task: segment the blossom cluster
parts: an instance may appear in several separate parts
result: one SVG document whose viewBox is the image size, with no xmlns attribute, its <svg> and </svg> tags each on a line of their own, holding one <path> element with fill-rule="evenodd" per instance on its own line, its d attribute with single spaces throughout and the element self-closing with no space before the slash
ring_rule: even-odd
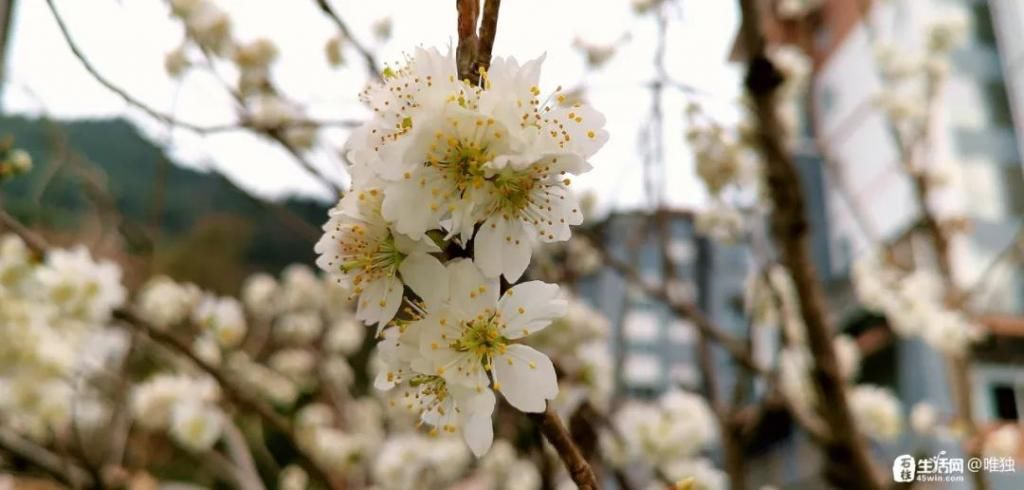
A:
<svg viewBox="0 0 1024 490">
<path fill-rule="evenodd" d="M 883 83 L 883 89 L 875 98 L 875 104 L 889 116 L 901 137 L 908 137 L 925 129 L 929 94 L 935 92 L 935 87 L 949 71 L 949 58 L 951 51 L 963 43 L 967 32 L 967 17 L 958 10 L 947 13 L 927 25 L 927 39 L 919 46 L 900 45 L 884 40 L 875 41 L 875 57 Z"/>
<path fill-rule="evenodd" d="M 0 377 L 0 412 L 8 426 L 29 437 L 45 440 L 54 432 L 64 431 L 75 416 L 84 426 L 103 422 L 104 413 L 96 400 L 98 394 L 87 387 L 89 380 L 116 366 L 123 360 L 128 345 L 124 333 L 107 329 L 113 323 L 112 312 L 126 300 L 126 290 L 121 284 L 120 269 L 112 263 L 94 260 L 84 247 L 51 250 L 40 261 L 21 239 L 13 235 L 5 235 L 0 238 Z"/>
<path fill-rule="evenodd" d="M 910 272 L 903 272 L 887 262 L 881 254 L 867 254 L 855 262 L 852 268 L 853 283 L 858 299 L 867 308 L 885 315 L 894 332 L 903 337 L 920 338 L 939 351 L 949 355 L 962 355 L 971 343 L 981 339 L 983 330 L 959 309 L 948 306 L 946 289 L 940 276 L 927 268 L 918 268 Z"/>
<path fill-rule="evenodd" d="M 0 148 L 0 182 L 16 176 L 24 174 L 28 172 L 32 169 L 32 159 L 30 154 L 23 149 L 17 148 Z"/>
<path fill-rule="evenodd" d="M 601 445 L 607 458 L 618 469 L 635 473 L 662 474 L 674 481 L 686 477 L 694 477 L 696 488 L 723 489 L 727 487 L 727 476 L 715 467 L 701 454 L 709 449 L 719 436 L 716 429 L 718 425 L 712 410 L 701 396 L 683 391 L 668 391 L 655 402 L 628 401 L 614 415 L 611 430 L 601 433 Z"/>
<path fill-rule="evenodd" d="M 697 176 L 704 184 L 710 195 L 710 202 L 697 216 L 695 224 L 699 232 L 723 243 L 734 243 L 745 233 L 745 221 L 737 199 L 752 189 L 756 190 L 760 177 L 760 161 L 751 141 L 748 127 L 727 127 L 714 120 L 697 104 L 690 104 L 686 109 L 687 125 L 686 138 L 695 159 Z"/>
<path fill-rule="evenodd" d="M 418 48 L 402 67 L 386 67 L 382 83 L 371 84 L 360 97 L 373 111 L 373 119 L 354 131 L 346 144 L 346 158 L 351 162 L 352 188 L 331 212 L 317 247 L 317 264 L 353 293 L 358 321 L 377 326 L 383 367 L 374 384 L 381 390 L 395 390 L 399 402 L 416 411 L 433 432 L 461 433 L 476 456 L 484 454 L 493 441 L 492 416 L 497 391 L 517 410 L 540 413 L 559 392 L 553 363 L 546 355 L 521 342 L 564 314 L 568 303 L 558 286 L 537 281 L 524 282 L 502 292 L 501 279 L 514 284 L 525 273 L 536 243 L 566 241 L 570 236 L 570 226 L 582 223 L 580 204 L 569 188 L 572 177 L 590 169 L 587 159 L 607 140 L 603 116 L 585 104 L 564 105 L 560 90 L 543 99 L 538 84 L 542 58 L 522 65 L 512 58 L 495 58 L 477 86 L 459 79 L 453 55 Z"/>
</svg>

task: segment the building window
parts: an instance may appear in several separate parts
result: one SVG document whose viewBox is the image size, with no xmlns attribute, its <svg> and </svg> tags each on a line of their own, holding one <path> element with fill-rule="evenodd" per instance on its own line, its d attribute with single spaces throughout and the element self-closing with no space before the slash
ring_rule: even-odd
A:
<svg viewBox="0 0 1024 490">
<path fill-rule="evenodd" d="M 997 384 L 992 386 L 991 391 L 992 403 L 995 413 L 995 418 L 1002 420 L 1011 420 L 1015 421 L 1019 419 L 1018 405 L 1018 401 L 1024 394 L 1024 387 L 1018 387 L 1008 384 Z"/>
<path fill-rule="evenodd" d="M 657 343 L 659 335 L 659 323 L 657 315 L 654 312 L 645 310 L 633 310 L 628 313 L 623 321 L 625 338 L 630 342 L 635 343 Z"/>
<path fill-rule="evenodd" d="M 693 345 L 695 338 L 695 327 L 692 322 L 685 320 L 673 320 L 668 327 L 668 340 L 676 344 L 687 345 Z"/>
<path fill-rule="evenodd" d="M 821 91 L 821 94 L 819 102 L 823 115 L 828 115 L 834 109 L 836 101 L 836 96 L 835 89 L 829 85 L 824 85 Z"/>
<path fill-rule="evenodd" d="M 653 355 L 647 354 L 634 353 L 627 356 L 625 360 L 623 369 L 625 382 L 629 385 L 636 386 L 650 386 L 660 384 L 662 369 L 659 358 Z"/>
<path fill-rule="evenodd" d="M 1024 193 L 1020 193 L 1020 183 L 1024 181 L 1024 173 L 1019 163 L 1010 163 L 1003 166 L 1004 177 L 1003 181 L 1005 186 L 1004 194 L 1006 201 L 1006 210 L 1007 215 L 1015 216 L 1024 214 Z"/>
<path fill-rule="evenodd" d="M 974 29 L 974 38 L 981 44 L 995 46 L 995 34 L 992 17 L 989 7 L 987 2 L 975 2 L 971 7 L 971 11 Z"/>
<path fill-rule="evenodd" d="M 1001 79 L 986 82 L 983 87 L 990 117 L 991 124 L 1006 127 L 1012 127 L 1013 124 L 1009 101 L 1004 83 Z"/>
</svg>

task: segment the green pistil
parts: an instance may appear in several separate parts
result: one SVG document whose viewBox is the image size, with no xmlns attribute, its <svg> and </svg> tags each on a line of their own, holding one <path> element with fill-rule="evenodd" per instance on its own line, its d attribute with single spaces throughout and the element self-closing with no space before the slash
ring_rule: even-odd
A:
<svg viewBox="0 0 1024 490">
<path fill-rule="evenodd" d="M 504 352 L 509 341 L 500 334 L 498 324 L 491 319 L 477 319 L 467 325 L 460 339 L 455 342 L 453 347 L 456 351 L 473 353 L 483 359 Z"/>
<path fill-rule="evenodd" d="M 375 251 L 349 256 L 347 260 L 341 263 L 339 267 L 342 272 L 347 273 L 357 270 L 372 271 L 385 271 L 391 273 L 398 269 L 406 255 L 398 250 L 394 242 L 394 237 L 390 237 L 379 244 Z"/>
<path fill-rule="evenodd" d="M 502 171 L 493 181 L 497 199 L 496 204 L 498 210 L 514 214 L 526 208 L 530 202 L 530 195 L 537 181 L 535 176 L 528 172 Z"/>
</svg>

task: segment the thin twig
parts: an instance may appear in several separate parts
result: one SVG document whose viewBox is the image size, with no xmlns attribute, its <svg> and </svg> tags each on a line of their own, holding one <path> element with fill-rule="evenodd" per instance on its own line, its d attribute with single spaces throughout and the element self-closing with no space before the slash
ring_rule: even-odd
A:
<svg viewBox="0 0 1024 490">
<path fill-rule="evenodd" d="M 119 96 L 130 105 L 139 109 L 158 120 L 173 126 L 183 128 L 203 135 L 255 128 L 245 123 L 234 123 L 204 126 L 182 121 L 171 115 L 153 108 L 132 95 L 111 81 L 96 69 L 72 37 L 63 18 L 55 6 L 52 0 L 45 0 L 59 28 L 66 43 L 74 55 L 93 78 L 106 88 Z M 343 120 L 335 121 L 321 121 L 303 120 L 286 123 L 286 127 L 343 127 L 350 128 L 360 124 L 356 121 Z"/>
<path fill-rule="evenodd" d="M 237 470 L 237 477 L 240 487 L 244 490 L 266 490 L 260 477 L 243 434 L 233 421 L 227 420 L 224 426 L 224 439 L 228 455 Z"/>
<path fill-rule="evenodd" d="M 351 31 L 346 23 L 334 9 L 327 0 L 315 0 L 318 6 L 335 24 L 348 43 L 359 52 L 364 61 L 367 70 L 371 77 L 378 81 L 382 80 L 381 74 L 373 54 L 361 43 L 353 36 Z"/>
<path fill-rule="evenodd" d="M 60 481 L 75 487 L 91 486 L 95 483 L 86 471 L 79 467 L 70 463 L 63 458 L 6 428 L 0 426 L 0 449 L 27 461 L 34 467 Z"/>
</svg>

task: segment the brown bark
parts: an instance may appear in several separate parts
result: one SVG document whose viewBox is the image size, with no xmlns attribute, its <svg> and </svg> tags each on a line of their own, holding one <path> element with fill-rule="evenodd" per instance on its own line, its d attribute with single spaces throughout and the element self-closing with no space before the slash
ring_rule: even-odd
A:
<svg viewBox="0 0 1024 490">
<path fill-rule="evenodd" d="M 527 414 L 537 425 L 544 436 L 553 447 L 565 466 L 571 478 L 580 490 L 595 490 L 599 488 L 597 479 L 592 469 L 577 447 L 557 414 L 549 405 L 545 412 Z"/>
<path fill-rule="evenodd" d="M 833 330 L 828 320 L 825 296 L 810 259 L 809 242 L 809 225 L 806 215 L 806 205 L 799 176 L 792 158 L 783 147 L 783 130 L 777 117 L 775 94 L 783 79 L 766 55 L 764 38 L 761 32 L 758 8 L 754 0 L 739 0 L 742 16 L 741 38 L 749 58 L 746 86 L 753 103 L 758 126 L 757 140 L 763 159 L 768 192 L 773 202 L 770 226 L 782 263 L 791 273 L 800 302 L 801 314 L 806 326 L 808 347 L 815 361 L 812 376 L 820 396 L 820 414 L 832 432 L 825 446 L 827 460 L 824 477 L 839 488 L 882 489 L 882 483 L 871 460 L 867 445 L 855 425 L 832 343 Z"/>
</svg>

